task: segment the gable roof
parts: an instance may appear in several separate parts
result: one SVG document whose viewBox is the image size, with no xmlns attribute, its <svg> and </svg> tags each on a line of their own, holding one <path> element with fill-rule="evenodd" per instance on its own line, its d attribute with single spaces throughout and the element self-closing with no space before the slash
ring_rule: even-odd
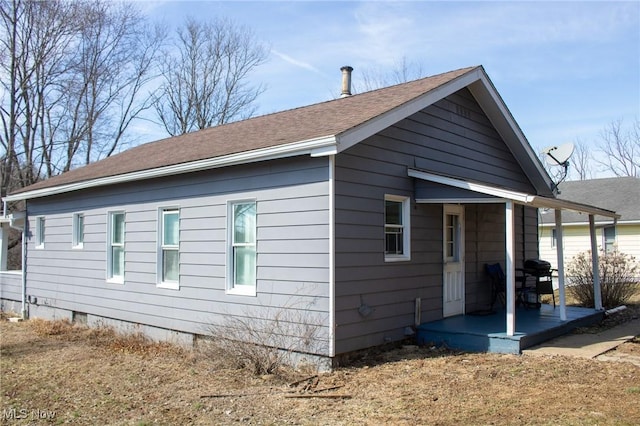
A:
<svg viewBox="0 0 640 426">
<path fill-rule="evenodd" d="M 491 121 L 536 189 L 543 195 L 551 195 L 552 182 L 481 66 L 461 69 L 377 90 L 210 128 L 141 145 L 102 160 L 18 190 L 5 198 L 5 202 L 41 197 L 75 190 L 214 168 L 295 155 L 323 156 L 338 153 L 393 124 L 461 89 L 468 88 Z"/>
<path fill-rule="evenodd" d="M 564 181 L 559 186 L 558 199 L 587 204 L 614 211 L 621 216 L 617 223 L 640 223 L 640 178 L 630 177 L 617 177 L 575 181 Z M 588 224 L 588 217 L 574 212 L 563 212 L 562 218 L 563 224 Z M 541 224 L 555 224 L 554 214 L 541 214 Z"/>
</svg>

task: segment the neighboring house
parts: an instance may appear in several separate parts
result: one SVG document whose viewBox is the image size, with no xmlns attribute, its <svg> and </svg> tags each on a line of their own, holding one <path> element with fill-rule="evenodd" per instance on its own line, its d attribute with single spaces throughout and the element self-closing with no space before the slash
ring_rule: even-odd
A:
<svg viewBox="0 0 640 426">
<path fill-rule="evenodd" d="M 305 343 L 286 347 L 330 361 L 348 352 L 403 339 L 413 325 L 489 308 L 492 294 L 483 265 L 501 261 L 511 281 L 513 267 L 538 256 L 538 207 L 575 208 L 590 214 L 608 212 L 555 201 L 552 182 L 481 66 L 471 67 L 339 99 L 215 127 L 143 145 L 12 193 L 4 202 L 26 201 L 27 217 L 5 216 L 1 225 L 24 229 L 25 259 L 24 274 L 0 274 L 0 295 L 4 306 L 20 303 L 30 316 L 66 317 L 81 321 L 139 324 L 147 331 L 164 331 L 177 337 L 206 334 L 213 325 L 236 319 L 275 326 L 272 333 Z M 507 306 L 506 332 L 513 337 L 515 317 L 512 304 Z"/>
<path fill-rule="evenodd" d="M 611 218 L 596 216 L 595 223 L 598 249 L 609 251 L 615 247 L 620 252 L 631 255 L 640 261 L 640 179 L 632 177 L 618 177 L 575 181 L 568 181 L 560 184 L 558 198 L 592 205 L 615 211 L 621 216 L 617 221 Z M 589 236 L 589 223 L 587 215 L 567 211 L 562 213 L 564 248 L 564 264 L 568 264 L 574 256 L 591 248 Z M 540 256 L 544 259 L 549 260 L 555 269 L 557 263 L 557 234 L 553 211 L 540 209 Z"/>
</svg>

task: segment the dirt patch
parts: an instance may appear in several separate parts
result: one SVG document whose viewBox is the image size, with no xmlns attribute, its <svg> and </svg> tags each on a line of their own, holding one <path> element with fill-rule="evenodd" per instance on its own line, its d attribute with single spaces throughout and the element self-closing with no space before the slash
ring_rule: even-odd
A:
<svg viewBox="0 0 640 426">
<path fill-rule="evenodd" d="M 32 320 L 20 323 L 1 322 L 0 369 L 2 379 L 0 401 L 2 424 L 56 424 L 69 423 L 85 425 L 216 424 L 378 425 L 451 424 L 640 424 L 640 367 L 627 363 L 556 357 L 543 358 L 494 354 L 474 354 L 408 345 L 391 350 L 363 352 L 351 365 L 326 374 L 295 373 L 279 376 L 255 376 L 246 371 L 230 368 L 223 356 L 148 341 L 141 336 L 119 336 L 108 330 L 93 330 L 63 322 L 47 323 Z M 638 343 L 637 339 L 628 343 L 635 353 Z"/>
</svg>

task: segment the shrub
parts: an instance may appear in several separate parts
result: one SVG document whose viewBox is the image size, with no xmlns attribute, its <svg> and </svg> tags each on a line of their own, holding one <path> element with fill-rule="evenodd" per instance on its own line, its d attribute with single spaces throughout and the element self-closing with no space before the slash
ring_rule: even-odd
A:
<svg viewBox="0 0 640 426">
<path fill-rule="evenodd" d="M 633 256 L 622 253 L 616 250 L 609 252 L 601 250 L 599 256 L 599 274 L 601 290 L 602 303 L 605 308 L 612 308 L 625 303 L 635 294 L 640 267 Z M 568 291 L 580 304 L 586 307 L 594 307 L 593 269 L 592 268 L 591 251 L 586 251 L 575 255 L 567 267 L 567 275 L 570 279 L 570 285 Z"/>
<path fill-rule="evenodd" d="M 259 306 L 245 309 L 243 315 L 225 315 L 220 323 L 208 325 L 208 333 L 214 344 L 214 349 L 221 351 L 224 357 L 232 361 L 235 367 L 250 369 L 254 375 L 274 374 L 278 375 L 281 368 L 289 364 L 292 353 L 302 354 L 315 352 L 323 340 L 320 334 L 323 320 L 307 309 L 297 309 L 288 304 L 278 308 Z"/>
</svg>

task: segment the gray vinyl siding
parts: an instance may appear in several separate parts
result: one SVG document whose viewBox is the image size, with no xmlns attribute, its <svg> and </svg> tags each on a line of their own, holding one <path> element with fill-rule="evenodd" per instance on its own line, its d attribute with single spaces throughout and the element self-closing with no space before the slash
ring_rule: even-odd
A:
<svg viewBox="0 0 640 426">
<path fill-rule="evenodd" d="M 21 301 L 22 297 L 22 273 L 15 271 L 10 272 L 2 271 L 0 273 L 0 300 Z"/>
<path fill-rule="evenodd" d="M 429 185 L 421 185 L 407 176 L 407 168 L 413 168 L 531 193 L 533 187 L 491 124 L 468 91 L 464 89 L 401 121 L 338 155 L 335 174 L 336 178 L 336 285 L 336 353 L 343 353 L 403 338 L 405 330 L 414 324 L 415 298 L 421 298 L 421 322 L 442 318 L 442 224 L 443 204 L 415 204 L 415 199 L 425 195 L 437 197 L 460 195 L 441 187 L 436 194 L 429 194 Z M 505 254 L 504 231 L 504 204 L 465 204 L 465 246 L 466 312 L 486 308 L 491 296 L 484 272 L 484 262 L 491 259 L 503 262 Z M 384 262 L 384 194 L 411 197 L 411 261 Z M 534 254 L 533 248 L 537 241 L 536 220 L 526 213 L 526 255 Z M 357 309 L 364 304 L 373 312 L 365 316 Z M 523 225 L 516 223 L 516 232 L 522 233 Z"/>
<path fill-rule="evenodd" d="M 505 221 L 505 204 L 465 204 L 465 293 L 466 311 L 470 312 L 486 310 L 490 308 L 490 282 L 485 273 L 485 264 L 500 263 L 504 269 L 506 264 L 505 251 L 506 243 L 504 230 L 506 226 Z M 525 259 L 538 258 L 537 209 L 516 204 L 514 211 L 515 251 L 515 262 L 516 268 L 523 268 Z"/>
<path fill-rule="evenodd" d="M 282 309 L 288 311 L 287 318 L 304 318 L 318 328 L 319 343 L 314 350 L 317 354 L 328 355 L 329 269 L 329 210 L 328 160 L 324 158 L 297 157 L 288 159 L 228 168 L 85 191 L 30 201 L 28 205 L 29 225 L 33 231 L 36 216 L 46 217 L 45 249 L 35 249 L 33 232 L 28 237 L 28 294 L 38 298 L 39 304 L 190 333 L 205 334 L 210 326 L 232 316 L 247 318 L 271 318 Z M 256 200 L 257 207 L 257 297 L 226 294 L 227 256 L 227 202 L 236 200 Z M 178 207 L 180 212 L 180 290 L 158 288 L 156 284 L 158 210 L 166 207 Z M 125 263 L 124 284 L 106 283 L 107 218 L 110 211 L 125 211 Z M 83 249 L 72 249 L 72 214 L 84 213 L 85 229 Z"/>
</svg>

